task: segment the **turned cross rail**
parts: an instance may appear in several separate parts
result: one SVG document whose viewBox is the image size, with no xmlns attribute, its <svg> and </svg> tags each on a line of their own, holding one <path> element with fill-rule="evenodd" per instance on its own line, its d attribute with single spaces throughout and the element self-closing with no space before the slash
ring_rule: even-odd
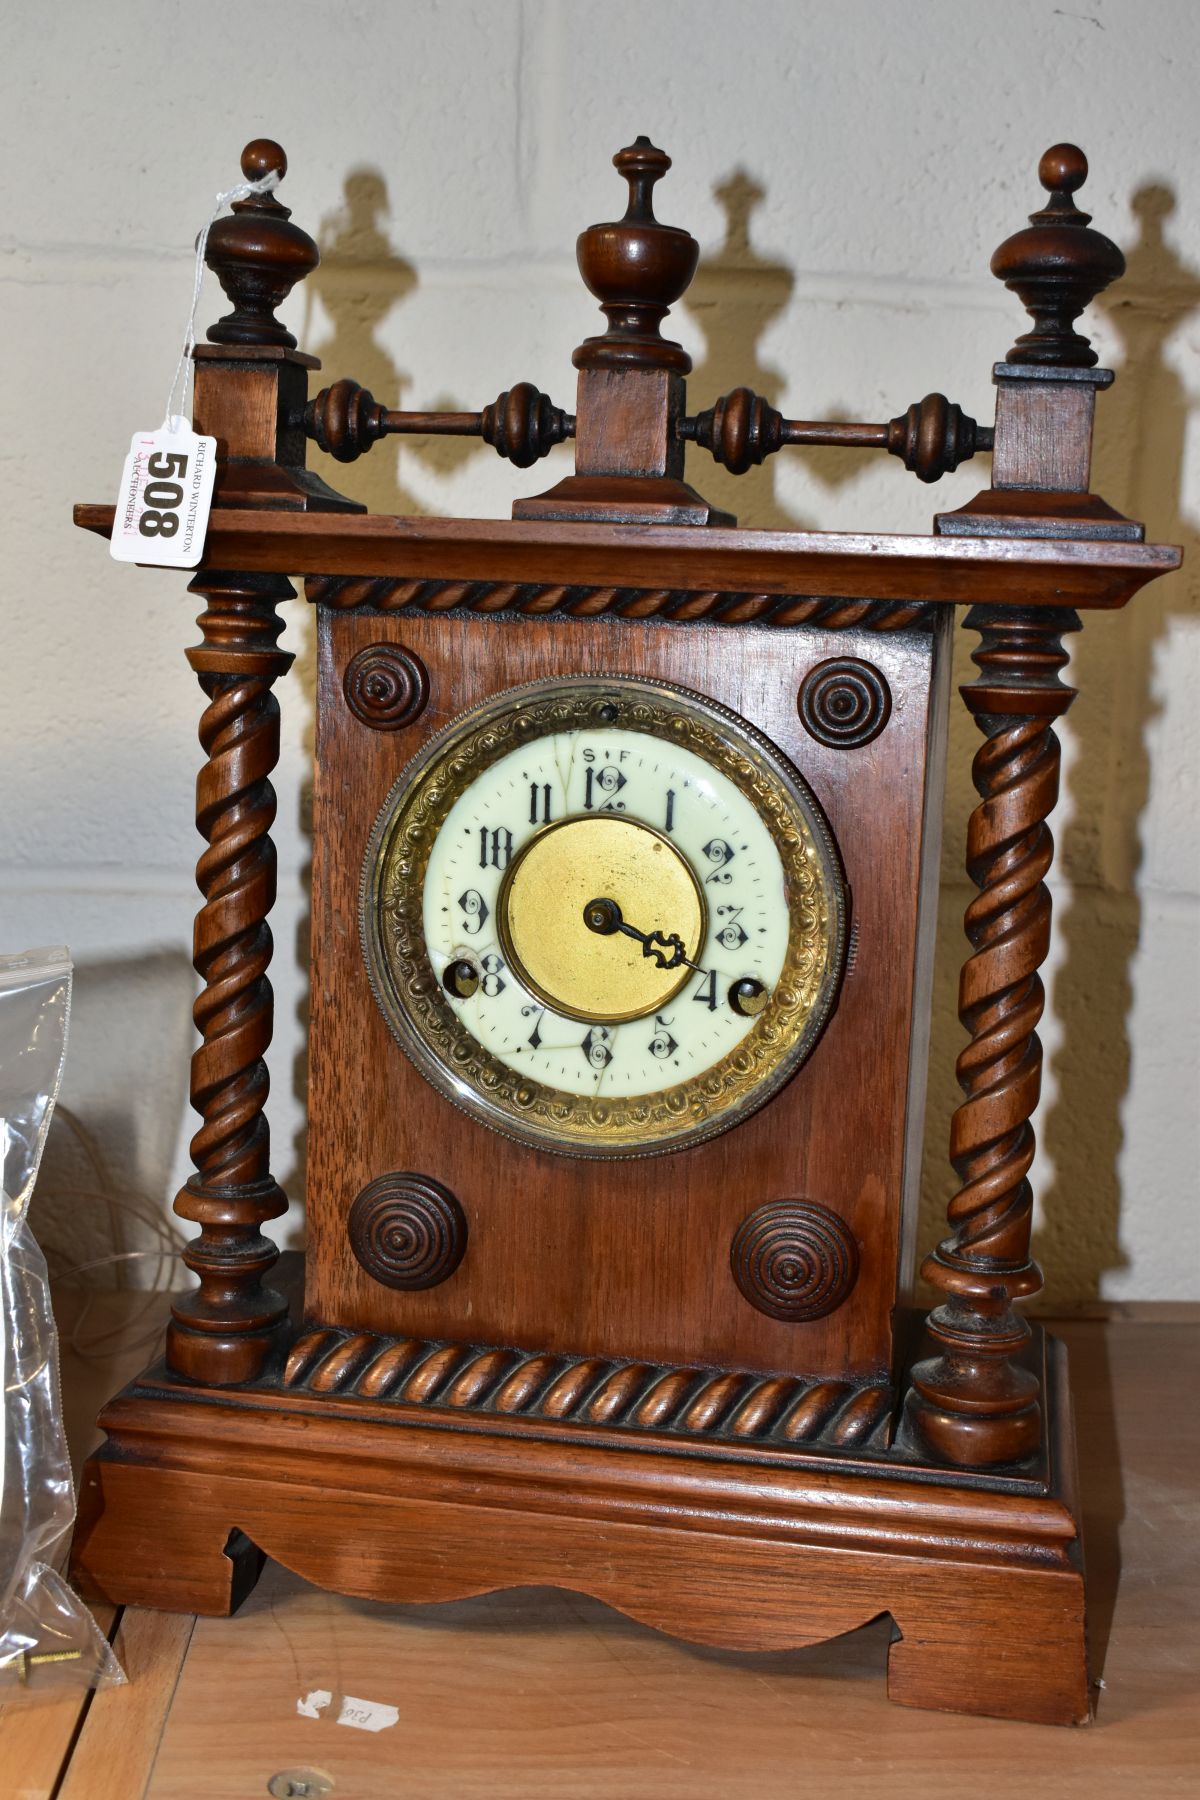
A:
<svg viewBox="0 0 1200 1800">
<path fill-rule="evenodd" d="M 787 419 L 751 390 L 738 387 L 701 414 L 679 420 L 674 429 L 679 442 L 694 442 L 733 474 L 743 474 L 785 446 L 819 446 L 886 450 L 925 482 L 933 482 L 979 452 L 992 450 L 994 434 L 940 394 L 930 394 L 887 423 Z M 481 412 L 398 411 L 384 408 L 369 391 L 345 377 L 321 391 L 305 410 L 305 432 L 322 450 L 342 463 L 351 463 L 388 435 L 479 437 L 516 466 L 526 469 L 576 434 L 576 420 L 530 383 L 517 383 Z"/>
</svg>

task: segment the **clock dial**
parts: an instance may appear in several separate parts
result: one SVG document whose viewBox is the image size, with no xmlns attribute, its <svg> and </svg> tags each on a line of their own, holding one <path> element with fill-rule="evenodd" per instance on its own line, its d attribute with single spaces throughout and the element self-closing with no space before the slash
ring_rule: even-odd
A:
<svg viewBox="0 0 1200 1800">
<path fill-rule="evenodd" d="M 775 1091 L 811 1049 L 835 995 L 845 935 L 845 903 L 836 850 L 817 804 L 789 763 L 732 714 L 693 693 L 631 678 L 579 678 L 510 691 L 462 718 L 431 742 L 394 788 L 376 826 L 364 871 L 362 926 L 367 967 L 377 999 L 403 1048 L 447 1097 L 501 1131 L 551 1149 L 592 1157 L 645 1154 L 697 1141 L 736 1122 Z"/>
<path fill-rule="evenodd" d="M 451 810 L 430 856 L 423 894 L 423 926 L 430 963 L 444 986 L 447 965 L 474 965 L 482 977 L 461 1001 L 460 1017 L 476 1039 L 507 1066 L 576 1095 L 639 1094 L 708 1071 L 753 1029 L 754 1019 L 729 1001 L 735 983 L 753 979 L 769 994 L 779 980 L 789 939 L 786 877 L 779 850 L 753 805 L 733 783 L 694 752 L 643 733 L 614 726 L 554 733 L 501 757 L 470 784 Z"/>
</svg>

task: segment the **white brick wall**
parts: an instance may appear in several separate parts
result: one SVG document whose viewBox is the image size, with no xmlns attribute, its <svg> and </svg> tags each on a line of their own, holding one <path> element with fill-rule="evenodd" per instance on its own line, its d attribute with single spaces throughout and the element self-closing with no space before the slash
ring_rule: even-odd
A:
<svg viewBox="0 0 1200 1800">
<path fill-rule="evenodd" d="M 99 1137 L 119 1180 L 168 1196 L 186 1169 L 193 784 L 199 695 L 182 656 L 195 610 L 180 576 L 122 569 L 68 523 L 71 500 L 110 498 L 131 430 L 160 418 L 190 289 L 190 242 L 249 136 L 278 136 L 293 161 L 285 197 L 327 258 L 286 315 L 331 374 L 355 374 L 391 404 L 478 406 L 521 377 L 572 403 L 571 347 L 600 322 L 573 269 L 576 232 L 622 204 L 610 154 L 643 130 L 676 157 L 659 209 L 702 241 L 702 271 L 675 328 L 695 356 L 694 405 L 744 380 L 796 415 L 885 418 L 935 386 L 989 418 L 990 368 L 1022 326 L 1019 307 L 986 272 L 989 254 L 1037 202 L 1037 155 L 1063 137 L 1084 144 L 1094 168 L 1082 200 L 1131 255 L 1131 275 L 1087 324 L 1121 379 L 1100 402 L 1096 488 L 1192 559 L 1118 616 L 1093 618 L 1073 649 L 1082 695 L 1064 732 L 1069 774 L 1058 822 L 1057 925 L 1038 1165 L 1039 1240 L 1055 1299 L 1199 1294 L 1197 1026 L 1200 841 L 1196 813 L 1200 473 L 1190 408 L 1200 380 L 1200 149 L 1193 98 L 1200 25 L 1190 0 L 1085 0 L 1070 10 L 1039 0 L 878 0 L 553 4 L 551 0 L 255 4 L 64 3 L 13 13 L 0 80 L 0 155 L 8 177 L 1 225 L 6 505 L 0 938 L 8 947 L 65 938 L 79 961 L 78 999 L 65 1096 Z M 692 479 L 747 523 L 918 530 L 981 485 L 974 467 L 927 491 L 887 458 L 792 452 L 737 484 L 697 456 Z M 305 840 L 302 797 L 312 720 L 311 621 L 298 601 L 285 639 L 300 655 L 283 697 L 273 1107 L 277 1173 L 299 1191 Z M 520 476 L 481 446 L 384 445 L 340 480 L 376 508 L 505 515 L 515 493 L 547 485 L 546 468 Z M 927 1154 L 928 1238 L 950 1186 L 943 1151 L 960 1033 L 953 1016 L 964 886 L 958 870 L 974 727 L 955 720 Z M 103 1249 L 108 1225 L 93 1213 L 85 1239 Z"/>
</svg>

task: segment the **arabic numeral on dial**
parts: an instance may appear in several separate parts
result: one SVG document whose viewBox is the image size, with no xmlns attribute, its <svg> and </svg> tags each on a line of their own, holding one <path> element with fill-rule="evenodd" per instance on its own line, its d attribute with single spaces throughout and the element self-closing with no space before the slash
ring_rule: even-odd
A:
<svg viewBox="0 0 1200 1800">
<path fill-rule="evenodd" d="M 513 849 L 513 834 L 508 828 L 490 829 L 482 825 L 479 829 L 480 849 L 480 868 L 485 870 L 490 867 L 500 870 L 505 870 L 511 860 Z"/>
<path fill-rule="evenodd" d="M 692 994 L 693 1001 L 707 1005 L 710 1011 L 715 1011 L 718 1004 L 716 971 L 711 971 L 703 976 L 697 990 Z"/>
<path fill-rule="evenodd" d="M 613 1051 L 609 1048 L 613 1035 L 612 1030 L 606 1026 L 594 1026 L 582 1040 L 581 1047 L 588 1063 L 594 1070 L 603 1071 L 613 1059 Z"/>
<path fill-rule="evenodd" d="M 598 768 L 590 766 L 586 769 L 585 786 L 585 810 L 625 810 L 625 803 L 616 798 L 626 784 L 626 776 L 612 764 L 606 764 Z"/>
<path fill-rule="evenodd" d="M 734 856 L 735 852 L 732 845 L 722 838 L 714 838 L 703 846 L 703 853 L 715 866 L 706 878 L 706 883 L 730 883 L 732 878 L 727 866 Z"/>
<path fill-rule="evenodd" d="M 671 1034 L 668 1028 L 670 1021 L 657 1014 L 655 1020 L 655 1032 L 648 1046 L 651 1055 L 660 1060 L 668 1060 L 678 1048 L 677 1042 Z"/>
<path fill-rule="evenodd" d="M 480 991 L 489 998 L 494 998 L 504 991 L 507 985 L 502 978 L 501 973 L 505 966 L 504 960 L 498 954 L 493 952 L 481 958 L 481 966 L 484 973 Z"/>
<path fill-rule="evenodd" d="M 551 809 L 551 783 L 530 783 L 530 824 L 535 826 L 541 823 L 549 824 L 552 818 Z"/>
<path fill-rule="evenodd" d="M 546 1010 L 544 1006 L 532 1002 L 522 1006 L 521 1010 L 522 1016 L 526 1018 L 533 1017 L 534 1021 L 533 1029 L 527 1040 L 529 1047 L 535 1050 L 540 1048 L 542 1041 L 540 1030 L 540 1024 Z"/>
<path fill-rule="evenodd" d="M 479 890 L 468 889 L 458 899 L 457 904 L 465 916 L 462 928 L 467 935 L 479 935 L 491 913 Z"/>
<path fill-rule="evenodd" d="M 748 935 L 738 922 L 743 907 L 730 905 L 717 906 L 716 910 L 718 917 L 724 916 L 726 921 L 716 934 L 717 941 L 724 948 L 731 951 L 738 951 L 748 940 Z"/>
<path fill-rule="evenodd" d="M 664 831 L 669 834 L 673 832 L 674 818 L 674 811 L 676 794 L 674 790 L 668 789 L 666 793 L 665 808 L 665 820 Z"/>
</svg>

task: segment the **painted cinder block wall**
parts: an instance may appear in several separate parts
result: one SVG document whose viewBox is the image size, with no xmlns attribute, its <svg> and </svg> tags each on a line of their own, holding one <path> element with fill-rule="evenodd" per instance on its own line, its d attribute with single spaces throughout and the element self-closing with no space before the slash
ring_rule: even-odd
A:
<svg viewBox="0 0 1200 1800">
<path fill-rule="evenodd" d="M 1081 142 L 1093 166 L 1082 201 L 1128 252 L 1129 274 L 1084 321 L 1119 382 L 1100 402 L 1094 486 L 1191 560 L 1116 616 L 1092 617 L 1070 647 L 1080 698 L 1067 721 L 1039 1155 L 1037 1243 L 1053 1303 L 1200 1295 L 1198 1028 L 1200 660 L 1200 464 L 1193 396 L 1200 387 L 1200 143 L 1193 100 L 1200 20 L 1189 0 L 1093 0 L 1074 10 L 1035 0 L 843 0 L 843 4 L 513 0 L 323 4 L 66 3 L 10 15 L 0 94 L 5 513 L 0 938 L 6 948 L 65 939 L 79 964 L 65 1099 L 101 1148 L 111 1187 L 168 1203 L 186 1168 L 194 801 L 200 695 L 183 657 L 197 609 L 180 575 L 121 568 L 69 524 L 71 500 L 112 497 L 130 433 L 161 418 L 191 290 L 191 241 L 250 136 L 277 136 L 292 159 L 285 199 L 320 242 L 324 263 L 286 312 L 304 347 L 394 406 L 476 408 L 521 378 L 572 404 L 571 348 L 600 321 L 573 267 L 575 234 L 622 207 L 611 153 L 644 131 L 676 158 L 659 209 L 702 242 L 700 273 L 673 326 L 694 357 L 693 407 L 745 382 L 795 416 L 885 419 L 935 387 L 990 420 L 990 369 L 1022 327 L 1019 306 L 988 274 L 989 253 L 1037 205 L 1036 160 L 1054 140 Z M 287 617 L 296 666 L 282 686 L 272 1114 L 277 1174 L 301 1200 L 307 765 L 312 737 L 313 621 L 299 598 Z M 983 463 L 925 489 L 887 457 L 794 450 L 736 483 L 697 454 L 690 477 L 745 524 L 918 531 L 984 483 Z M 335 478 L 377 510 L 498 515 L 569 467 L 569 448 L 523 476 L 477 444 L 393 441 Z M 968 886 L 960 865 L 976 730 L 954 707 L 925 1168 L 926 1245 L 954 1184 L 943 1155 L 961 1033 L 953 1007 Z M 69 1133 L 56 1127 L 37 1217 L 59 1265 L 146 1241 L 76 1189 L 98 1185 Z M 278 1235 L 299 1241 L 298 1204 Z M 200 323 L 219 311 L 210 280 Z"/>
</svg>

